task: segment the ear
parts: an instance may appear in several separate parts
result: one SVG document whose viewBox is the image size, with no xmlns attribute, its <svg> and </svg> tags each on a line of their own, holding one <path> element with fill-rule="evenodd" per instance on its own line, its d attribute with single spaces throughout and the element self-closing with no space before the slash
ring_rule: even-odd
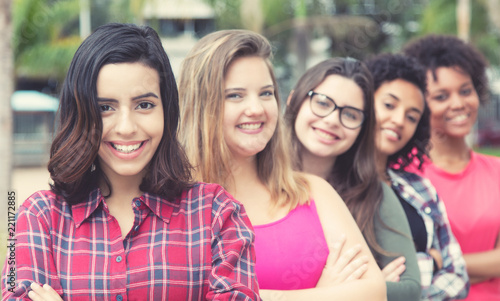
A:
<svg viewBox="0 0 500 301">
<path fill-rule="evenodd" d="M 289 106 L 291 101 L 292 95 L 293 97 L 294 90 L 292 90 L 289 95 L 287 99 L 286 105 Z"/>
</svg>

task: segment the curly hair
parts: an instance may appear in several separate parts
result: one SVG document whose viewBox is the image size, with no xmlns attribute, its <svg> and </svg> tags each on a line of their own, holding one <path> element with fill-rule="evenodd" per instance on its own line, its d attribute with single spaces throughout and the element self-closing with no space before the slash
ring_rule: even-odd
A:
<svg viewBox="0 0 500 301">
<path fill-rule="evenodd" d="M 404 47 L 403 52 L 407 55 L 415 58 L 425 67 L 432 72 L 435 81 L 437 79 L 436 70 L 441 67 L 458 67 L 468 74 L 471 78 L 475 89 L 482 105 L 488 100 L 489 93 L 486 73 L 487 61 L 481 52 L 475 47 L 453 36 L 441 35 L 429 35 L 412 41 Z"/>
<path fill-rule="evenodd" d="M 415 58 L 399 54 L 381 54 L 370 59 L 366 64 L 372 73 L 374 81 L 374 89 L 376 92 L 381 85 L 399 79 L 400 79 L 415 85 L 425 96 L 427 84 L 426 69 Z M 418 167 L 420 168 L 423 162 L 424 156 L 428 156 L 427 149 L 430 137 L 430 109 L 424 100 L 424 110 L 414 134 L 407 144 L 400 150 L 389 157 L 387 164 L 393 168 L 402 169 L 413 163 L 416 157 L 420 163 Z"/>
</svg>

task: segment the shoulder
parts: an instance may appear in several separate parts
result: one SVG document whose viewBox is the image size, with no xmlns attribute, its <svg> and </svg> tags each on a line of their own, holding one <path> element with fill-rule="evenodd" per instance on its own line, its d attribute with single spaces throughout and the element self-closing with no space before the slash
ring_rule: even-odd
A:
<svg viewBox="0 0 500 301">
<path fill-rule="evenodd" d="M 23 202 L 19 207 L 19 211 L 25 211 L 30 213 L 37 214 L 44 212 L 60 209 L 66 205 L 66 202 L 62 198 L 62 197 L 49 190 L 42 190 L 34 193 Z"/>
<path fill-rule="evenodd" d="M 318 215 L 320 219 L 324 229 L 329 228 L 331 223 L 338 225 L 345 224 L 345 220 L 346 216 L 352 217 L 347 207 L 342 199 L 336 191 L 326 180 L 314 175 L 306 174 L 305 176 L 308 182 L 309 182 L 311 198 L 315 203 Z"/>
<path fill-rule="evenodd" d="M 478 153 L 471 151 L 471 153 L 478 165 L 479 164 L 480 164 L 484 166 L 488 169 L 492 169 L 492 167 L 500 168 L 500 157 L 497 157 L 489 155 Z"/>
<path fill-rule="evenodd" d="M 304 173 L 303 174 L 304 178 L 305 178 L 309 185 L 312 196 L 311 197 L 315 199 L 322 193 L 326 192 L 330 192 L 336 194 L 335 190 L 327 181 L 320 177 L 315 175 Z"/>
<path fill-rule="evenodd" d="M 181 197 L 181 208 L 183 204 L 188 204 L 192 207 L 193 205 L 208 208 L 214 213 L 219 213 L 223 210 L 227 210 L 242 211 L 243 205 L 230 194 L 219 184 L 198 182 L 196 183 L 189 189 L 184 192 Z"/>
<path fill-rule="evenodd" d="M 315 175 L 303 173 L 304 177 L 309 184 L 310 194 L 310 199 L 314 200 L 319 212 L 323 206 L 330 206 L 336 203 L 340 203 L 344 204 L 343 201 L 336 191 L 327 181 L 320 177 Z"/>
<path fill-rule="evenodd" d="M 395 189 L 408 192 L 413 190 L 420 195 L 427 201 L 433 200 L 437 201 L 437 193 L 435 188 L 430 181 L 430 180 L 417 174 L 406 171 L 396 170 L 389 170 L 389 174 L 393 183 L 397 188 Z"/>
<path fill-rule="evenodd" d="M 396 210 L 400 209 L 400 207 L 402 211 L 401 205 L 396 194 L 395 193 L 386 183 L 381 183 L 383 196 L 381 202 L 379 211 L 382 216 L 388 215 L 389 216 Z"/>
<path fill-rule="evenodd" d="M 404 170 L 399 170 L 391 169 L 390 168 L 389 173 L 392 179 L 400 179 L 409 182 L 421 182 L 424 178 L 420 175 L 416 173 L 410 171 Z"/>
<path fill-rule="evenodd" d="M 35 227 L 43 227 L 45 231 L 49 231 L 53 224 L 56 224 L 67 218 L 71 215 L 71 209 L 69 204 L 60 196 L 49 190 L 35 192 L 22 203 L 17 212 L 16 227 L 20 230 Z"/>
</svg>

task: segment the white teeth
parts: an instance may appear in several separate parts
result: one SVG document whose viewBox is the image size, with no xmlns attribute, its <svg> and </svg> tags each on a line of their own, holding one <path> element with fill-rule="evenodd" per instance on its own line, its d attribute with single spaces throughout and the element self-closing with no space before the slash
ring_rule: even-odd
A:
<svg viewBox="0 0 500 301">
<path fill-rule="evenodd" d="M 242 124 L 238 125 L 239 128 L 247 130 L 255 130 L 260 128 L 262 124 L 263 123 L 253 123 L 251 124 Z"/>
<path fill-rule="evenodd" d="M 399 135 L 394 131 L 389 129 L 385 129 L 383 130 L 387 133 L 386 134 L 396 139 L 399 139 Z"/>
<path fill-rule="evenodd" d="M 465 120 L 467 119 L 467 115 L 463 114 L 464 115 L 459 115 L 454 117 L 449 120 L 451 121 L 460 122 Z"/>
<path fill-rule="evenodd" d="M 126 153 L 130 153 L 139 149 L 142 144 L 143 143 L 140 143 L 132 145 L 121 145 L 112 143 L 112 146 L 117 150 L 120 152 Z"/>
<path fill-rule="evenodd" d="M 327 139 L 333 140 L 335 137 L 332 135 L 327 133 L 320 130 L 316 130 L 315 132 L 321 137 Z"/>
</svg>

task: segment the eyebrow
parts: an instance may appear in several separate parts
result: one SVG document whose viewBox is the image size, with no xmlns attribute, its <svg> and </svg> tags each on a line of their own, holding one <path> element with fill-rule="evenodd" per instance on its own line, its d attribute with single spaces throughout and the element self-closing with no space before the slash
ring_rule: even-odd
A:
<svg viewBox="0 0 500 301">
<path fill-rule="evenodd" d="M 400 99 L 395 95 L 391 93 L 386 93 L 393 98 L 398 101 L 400 101 Z"/>
<path fill-rule="evenodd" d="M 231 88 L 223 90 L 227 93 L 229 91 L 244 91 L 247 89 L 243 88 Z M 262 90 L 270 88 L 274 89 L 274 85 L 267 85 L 260 88 Z"/>
<path fill-rule="evenodd" d="M 132 98 L 132 101 L 134 101 L 145 98 L 150 97 L 151 97 L 159 99 L 159 97 L 154 93 L 150 92 L 140 95 L 136 96 Z M 115 99 L 111 98 L 99 98 L 98 96 L 97 101 L 100 102 L 108 102 L 115 103 L 119 102 Z"/>
<path fill-rule="evenodd" d="M 131 98 L 133 99 L 131 100 L 136 100 L 149 97 L 153 97 L 159 99 L 159 98 L 155 93 L 151 92 L 148 93 L 144 94 Z"/>
<path fill-rule="evenodd" d="M 421 113 L 423 112 L 418 109 L 414 107 L 410 108 L 411 111 L 414 111 L 420 114 L 423 114 Z M 390 93 L 386 93 L 393 98 L 398 101 L 400 101 L 400 99 L 396 96 Z"/>
</svg>

